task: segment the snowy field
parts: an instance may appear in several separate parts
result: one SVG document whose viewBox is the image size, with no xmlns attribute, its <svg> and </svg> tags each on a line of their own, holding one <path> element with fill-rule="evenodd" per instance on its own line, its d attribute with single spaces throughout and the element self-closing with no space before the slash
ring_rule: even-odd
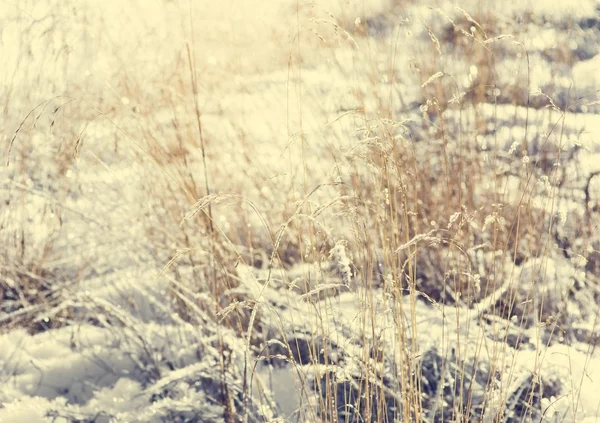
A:
<svg viewBox="0 0 600 423">
<path fill-rule="evenodd" d="M 535 1 L 271 0 L 126 0 L 22 0 L 0 2 L 0 137 L 4 154 L 0 174 L 0 423 L 219 422 L 600 422 L 600 114 L 600 1 Z"/>
</svg>

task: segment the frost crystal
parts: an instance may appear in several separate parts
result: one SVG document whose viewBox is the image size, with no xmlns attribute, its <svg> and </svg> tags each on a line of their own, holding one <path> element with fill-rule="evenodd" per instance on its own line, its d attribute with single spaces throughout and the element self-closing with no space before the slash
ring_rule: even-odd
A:
<svg viewBox="0 0 600 423">
<path fill-rule="evenodd" d="M 348 285 L 352 277 L 351 261 L 346 252 L 346 246 L 345 241 L 338 241 L 335 246 L 330 252 L 330 258 L 334 259 L 336 266 L 344 284 Z"/>
</svg>

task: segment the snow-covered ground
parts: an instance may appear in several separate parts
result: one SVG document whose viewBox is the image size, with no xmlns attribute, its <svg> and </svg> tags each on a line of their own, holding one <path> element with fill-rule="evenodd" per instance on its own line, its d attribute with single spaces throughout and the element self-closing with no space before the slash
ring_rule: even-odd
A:
<svg viewBox="0 0 600 423">
<path fill-rule="evenodd" d="M 590 422 L 600 421 L 600 238 L 597 234 L 600 211 L 600 2 L 489 2 L 475 1 L 419 3 L 390 0 L 314 0 L 186 2 L 164 0 L 96 1 L 28 0 L 0 5 L 0 95 L 4 107 L 0 130 L 6 165 L 0 171 L 0 231 L 4 248 L 0 263 L 0 422 L 148 422 L 391 421 Z M 397 204 L 414 193 L 418 201 Z"/>
</svg>

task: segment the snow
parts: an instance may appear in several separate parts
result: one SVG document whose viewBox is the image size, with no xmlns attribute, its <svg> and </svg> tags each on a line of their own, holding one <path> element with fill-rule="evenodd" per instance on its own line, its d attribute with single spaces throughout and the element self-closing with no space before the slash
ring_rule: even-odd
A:
<svg viewBox="0 0 600 423">
<path fill-rule="evenodd" d="M 369 373 L 386 401 L 400 401 L 399 367 L 409 365 L 424 377 L 423 402 L 433 410 L 453 399 L 457 385 L 471 383 L 473 406 L 517 404 L 530 386 L 545 392 L 532 400 L 540 420 L 590 422 L 600 419 L 600 356 L 591 343 L 598 338 L 598 269 L 592 267 L 598 239 L 576 239 L 587 214 L 600 200 L 599 178 L 586 179 L 600 170 L 600 108 L 597 103 L 600 50 L 597 0 L 505 2 L 501 7 L 472 0 L 416 4 L 388 0 L 224 1 L 217 2 L 28 0 L 0 5 L 0 98 L 6 98 L 0 132 L 9 162 L 0 172 L 0 231 L 6 252 L 2 257 L 0 320 L 0 419 L 1 423 L 221 421 L 232 409 L 254 421 L 311 421 L 323 399 L 315 386 L 333 379 L 335 388 L 353 391 Z M 372 245 L 375 269 L 367 269 L 356 249 L 363 232 L 379 227 L 356 210 L 385 210 L 394 192 L 352 192 L 354 171 L 377 191 L 381 164 L 367 160 L 372 151 L 391 152 L 379 135 L 384 132 L 419 154 L 417 160 L 441 170 L 439 127 L 468 141 L 473 155 L 498 181 L 477 186 L 476 196 L 494 195 L 509 206 L 526 199 L 560 223 L 546 228 L 549 255 L 514 266 L 508 252 L 472 248 L 465 252 L 477 266 L 477 303 L 443 304 L 420 292 L 397 290 L 377 245 Z M 485 79 L 486 62 L 476 48 L 495 53 L 497 105 L 489 91 L 475 107 L 467 99 Z M 433 247 L 435 227 L 451 229 L 464 224 L 463 210 L 441 210 L 429 233 L 412 240 L 420 248 Z M 198 80 L 204 142 L 199 141 L 188 66 L 188 48 Z M 556 173 L 534 174 L 524 190 L 522 176 L 550 155 L 566 176 L 560 185 Z M 214 244 L 201 219 L 209 201 L 222 237 Z M 228 288 L 215 295 L 208 262 L 226 275 Z M 486 289 L 488 263 L 499 263 L 504 279 Z M 501 217 L 484 215 L 469 224 L 484 234 Z M 456 139 L 443 140 L 451 162 L 455 159 Z M 363 289 L 368 273 L 381 274 L 371 290 Z M 459 373 L 440 364 L 449 362 L 473 379 L 457 381 Z M 407 337 L 401 345 L 398 317 L 404 315 Z M 497 312 L 509 298 L 517 299 L 509 314 Z M 369 193 L 372 199 L 350 211 L 346 207 Z M 495 413 L 480 407 L 483 421 L 496 421 Z M 491 21 L 485 34 L 471 19 Z M 530 307 L 542 311 L 533 319 L 522 318 Z M 419 56 L 433 53 L 436 60 L 420 64 Z M 440 96 L 438 117 L 430 93 Z M 304 221 L 313 222 L 316 234 L 305 231 Z M 530 68 L 526 69 L 521 41 L 527 50 Z M 516 32 L 515 38 L 490 38 Z M 209 181 L 204 177 L 206 152 Z M 206 182 L 212 195 L 204 198 Z"/>
</svg>

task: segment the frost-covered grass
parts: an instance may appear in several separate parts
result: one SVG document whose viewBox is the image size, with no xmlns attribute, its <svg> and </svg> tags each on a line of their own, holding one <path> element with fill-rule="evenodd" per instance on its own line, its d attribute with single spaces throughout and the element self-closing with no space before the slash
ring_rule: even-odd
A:
<svg viewBox="0 0 600 423">
<path fill-rule="evenodd" d="M 596 349 L 600 328 L 600 107 L 599 102 L 600 2 L 487 2 L 474 1 L 421 3 L 390 0 L 223 1 L 219 2 L 27 0 L 0 6 L 0 98 L 3 104 L 0 230 L 3 246 L 0 264 L 0 422 L 461 422 L 593 422 L 600 419 L 600 357 Z"/>
</svg>

